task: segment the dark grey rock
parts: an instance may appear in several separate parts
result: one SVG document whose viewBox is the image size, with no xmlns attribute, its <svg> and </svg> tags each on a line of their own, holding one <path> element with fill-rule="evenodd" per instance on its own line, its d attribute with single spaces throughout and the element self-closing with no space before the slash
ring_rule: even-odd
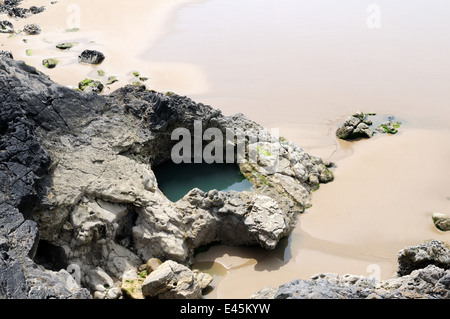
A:
<svg viewBox="0 0 450 319">
<path fill-rule="evenodd" d="M 41 28 L 36 24 L 28 24 L 24 26 L 24 32 L 29 35 L 36 35 L 41 33 Z"/>
<path fill-rule="evenodd" d="M 94 50 L 84 50 L 80 55 L 77 60 L 81 63 L 96 64 L 100 64 L 105 59 L 105 55 L 102 53 L 98 51 Z"/>
<path fill-rule="evenodd" d="M 14 31 L 14 27 L 12 23 L 8 21 L 4 20 L 2 21 L 0 21 L 0 33 L 13 33 Z"/>
<path fill-rule="evenodd" d="M 13 59 L 13 55 L 11 51 L 1 50 L 0 51 L 0 58 L 4 58 L 4 57 L 8 58 Z"/>
<path fill-rule="evenodd" d="M 33 14 L 37 14 L 42 12 L 45 11 L 45 7 L 43 6 L 38 7 L 36 6 L 31 6 L 29 9 L 29 11 Z"/>
<path fill-rule="evenodd" d="M 16 18 L 26 18 L 30 15 L 33 14 L 37 14 L 42 12 L 46 9 L 42 6 L 40 7 L 32 6 L 28 9 L 29 8 L 22 8 L 18 6 L 22 3 L 22 0 L 5 0 L 0 3 L 0 14 L 7 14 L 11 17 Z"/>
<path fill-rule="evenodd" d="M 40 181 L 47 173 L 51 160 L 46 151 L 41 147 L 35 132 L 36 127 L 49 120 L 44 120 L 45 114 L 59 117 L 54 109 L 46 111 L 48 101 L 42 101 L 31 94 L 30 89 L 23 86 L 20 81 L 41 77 L 44 82 L 50 80 L 25 63 L 6 59 L 0 59 L 0 98 L 1 102 L 0 115 L 0 242 L 0 298 L 26 298 L 43 297 L 69 298 L 80 296 L 87 298 L 86 291 L 78 288 L 71 291 L 64 289 L 65 283 L 53 273 L 39 267 L 33 262 L 38 244 L 38 228 L 35 222 L 29 219 L 35 206 L 39 203 Z M 47 285 L 42 278 L 47 278 L 52 284 Z M 14 69 L 14 77 L 7 76 Z M 43 112 L 43 118 L 37 114 Z M 45 290 L 45 294 L 38 292 Z"/>
<path fill-rule="evenodd" d="M 402 276 L 410 274 L 412 271 L 423 268 L 428 265 L 435 265 L 446 270 L 450 268 L 450 250 L 441 242 L 436 240 L 432 240 L 427 243 L 405 248 L 399 252 L 398 259 L 398 275 Z"/>
</svg>

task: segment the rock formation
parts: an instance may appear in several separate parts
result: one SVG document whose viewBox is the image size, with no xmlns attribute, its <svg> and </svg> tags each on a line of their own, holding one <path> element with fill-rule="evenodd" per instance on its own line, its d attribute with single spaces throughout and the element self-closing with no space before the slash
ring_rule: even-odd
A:
<svg viewBox="0 0 450 319">
<path fill-rule="evenodd" d="M 331 273 L 314 275 L 310 280 L 294 280 L 277 288 L 267 287 L 254 294 L 251 298 L 258 299 L 373 299 L 400 299 L 417 298 L 450 299 L 450 250 L 438 241 L 433 240 L 428 243 L 406 248 L 399 252 L 398 260 L 399 266 L 398 271 L 399 277 L 379 282 L 373 277 L 346 275 L 341 276 Z"/>
<path fill-rule="evenodd" d="M 153 256 L 164 261 L 170 260 L 189 266 L 196 248 L 218 242 L 235 245 L 258 245 L 272 250 L 281 238 L 288 235 L 296 223 L 296 216 L 311 204 L 310 194 L 319 184 L 333 180 L 333 174 L 320 158 L 311 156 L 294 144 L 269 134 L 262 144 L 252 137 L 266 132 L 262 127 L 240 114 L 228 118 L 210 107 L 175 94 L 168 96 L 137 86 L 126 86 L 108 95 L 80 92 L 58 85 L 31 66 L 5 57 L 0 59 L 0 93 L 2 104 L 0 110 L 0 178 L 1 182 L 0 229 L 0 267 L 1 296 L 8 298 L 20 297 L 27 298 L 51 295 L 59 298 L 88 297 L 86 287 L 99 298 L 117 297 L 118 293 L 107 283 L 108 287 L 88 284 L 99 272 L 116 283 L 122 281 L 125 272 L 135 270 Z M 177 142 L 171 140 L 171 132 L 176 128 L 185 128 L 192 132 L 196 121 L 200 121 L 204 128 L 216 128 L 225 133 L 229 129 L 247 131 L 246 155 L 256 151 L 257 161 L 239 163 L 240 171 L 254 184 L 254 190 L 243 193 L 193 190 L 178 202 L 173 203 L 160 191 L 151 167 L 170 160 L 172 146 Z M 68 274 L 64 269 L 73 269 L 80 279 L 68 289 L 64 281 Z M 33 277 L 47 275 L 51 284 L 42 284 Z M 17 262 L 30 265 L 25 269 L 18 266 Z M 278 153 L 270 153 L 271 149 L 279 149 Z"/>
<path fill-rule="evenodd" d="M 351 116 L 346 119 L 344 123 L 340 126 L 336 132 L 336 136 L 342 139 L 346 140 L 350 140 L 358 138 L 369 138 L 373 136 L 373 132 L 369 127 L 373 123 L 367 119 L 367 115 L 361 112 L 357 112 Z"/>
</svg>

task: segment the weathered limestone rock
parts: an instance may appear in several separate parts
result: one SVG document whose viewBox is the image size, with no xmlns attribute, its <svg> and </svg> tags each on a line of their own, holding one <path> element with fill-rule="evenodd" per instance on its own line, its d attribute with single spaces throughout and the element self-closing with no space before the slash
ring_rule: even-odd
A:
<svg viewBox="0 0 450 319">
<path fill-rule="evenodd" d="M 321 159 L 308 154 L 295 144 L 266 133 L 262 127 L 242 115 L 227 117 L 210 107 L 175 94 L 168 96 L 135 86 L 126 86 L 109 95 L 84 94 L 57 84 L 31 66 L 7 58 L 0 60 L 0 150 L 0 190 L 1 198 L 0 207 L 1 223 L 6 234 L 0 242 L 3 251 L 13 250 L 32 263 L 33 255 L 39 243 L 33 229 L 39 227 L 39 240 L 58 250 L 58 270 L 69 265 L 79 265 L 81 282 L 85 283 L 91 272 L 99 267 L 113 280 L 123 280 L 123 274 L 131 269 L 136 269 L 152 257 L 189 264 L 197 247 L 215 242 L 236 245 L 258 245 L 272 250 L 281 238 L 288 235 L 297 221 L 297 215 L 310 205 L 310 193 L 321 182 L 332 181 L 333 174 Z M 238 164 L 241 171 L 255 186 L 251 192 L 202 192 L 195 189 L 178 202 L 172 203 L 159 189 L 151 167 L 170 159 L 171 149 L 175 142 L 169 137 L 173 129 L 183 127 L 193 132 L 195 121 L 200 121 L 204 128 L 217 128 L 224 133 L 229 129 L 245 131 L 254 138 L 261 132 L 267 135 L 264 140 L 250 143 L 243 149 L 256 160 Z M 10 298 L 10 292 L 28 294 L 30 289 L 23 279 L 6 284 L 4 295 Z M 28 275 L 8 260 L 0 272 L 17 270 L 23 277 Z M 13 235 L 16 230 L 25 235 L 23 240 L 15 240 Z M 99 290 L 96 298 L 112 297 Z M 21 224 L 25 227 L 30 231 L 22 232 Z M 27 249 L 19 249 L 19 245 L 25 245 Z M 227 146 L 237 146 L 230 141 Z M 29 220 L 25 225 L 23 215 Z M 72 294 L 79 297 L 83 292 Z"/>
<path fill-rule="evenodd" d="M 122 292 L 125 297 L 131 299 L 145 299 L 145 297 L 142 292 L 142 282 L 143 284 L 145 278 L 140 277 L 136 271 L 137 270 L 131 269 L 130 269 L 123 274 L 121 289 Z"/>
<path fill-rule="evenodd" d="M 114 286 L 114 282 L 113 280 L 104 270 L 99 267 L 96 267 L 98 268 L 91 269 L 86 275 L 84 279 L 85 283 L 86 286 L 90 288 L 90 290 L 96 292 L 94 291 L 104 292 L 106 291 Z"/>
<path fill-rule="evenodd" d="M 405 248 L 399 252 L 398 259 L 399 266 L 398 269 L 398 275 L 402 276 L 410 274 L 412 271 L 423 268 L 426 266 L 431 264 L 444 269 L 450 269 L 450 249 L 441 242 L 436 240 L 432 240 L 427 243 Z"/>
<path fill-rule="evenodd" d="M 367 121 L 367 115 L 361 112 L 358 112 L 347 118 L 343 124 L 338 128 L 336 132 L 336 136 L 340 138 L 345 140 L 349 140 L 359 138 L 369 138 L 373 136 L 373 132 L 369 126 L 371 123 Z"/>
<path fill-rule="evenodd" d="M 399 252 L 399 277 L 379 282 L 373 277 L 358 276 L 346 274 L 342 276 L 330 273 L 314 275 L 310 280 L 294 280 L 278 287 L 265 287 L 250 298 L 257 299 L 376 299 L 400 299 L 417 298 L 446 299 L 450 298 L 450 269 L 449 264 L 450 252 L 439 241 L 432 241 L 428 243 L 407 248 Z"/>
<path fill-rule="evenodd" d="M 196 268 L 193 272 L 195 279 L 195 280 L 200 287 L 201 291 L 202 290 L 208 287 L 211 282 L 213 281 L 213 277 L 210 275 L 206 273 L 201 272 L 198 270 Z"/>
<path fill-rule="evenodd" d="M 201 299 L 201 288 L 196 279 L 196 277 L 190 269 L 173 261 L 166 261 L 148 276 L 144 281 L 142 285 L 142 291 L 144 296 L 157 297 L 160 299 Z"/>
</svg>

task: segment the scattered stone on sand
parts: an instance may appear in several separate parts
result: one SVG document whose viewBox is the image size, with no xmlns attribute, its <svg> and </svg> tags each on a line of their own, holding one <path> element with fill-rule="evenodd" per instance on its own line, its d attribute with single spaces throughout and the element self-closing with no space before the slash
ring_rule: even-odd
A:
<svg viewBox="0 0 450 319">
<path fill-rule="evenodd" d="M 24 26 L 24 32 L 29 35 L 36 35 L 41 33 L 41 28 L 36 24 L 28 24 Z"/>
<path fill-rule="evenodd" d="M 57 59 L 53 58 L 48 58 L 50 59 L 44 59 L 42 62 L 43 65 L 47 68 L 51 69 L 56 67 L 59 62 Z"/>
<path fill-rule="evenodd" d="M 116 76 L 109 76 L 107 80 L 107 81 L 106 85 L 111 85 L 116 82 L 118 82 L 118 80 Z"/>
<path fill-rule="evenodd" d="M 63 43 L 56 45 L 56 49 L 57 48 L 61 50 L 67 50 L 71 49 L 75 44 L 76 46 L 76 43 L 72 43 L 66 42 L 68 43 Z"/>
<path fill-rule="evenodd" d="M 43 6 L 38 7 L 36 6 L 31 6 L 29 9 L 32 14 L 37 14 L 42 12 L 45 11 L 45 7 Z"/>
<path fill-rule="evenodd" d="M 105 59 L 105 55 L 102 53 L 98 51 L 94 50 L 84 50 L 80 55 L 78 58 L 79 62 L 81 63 L 96 64 L 100 64 Z"/>
<path fill-rule="evenodd" d="M 78 87 L 81 90 L 87 93 L 100 93 L 103 91 L 104 87 L 104 86 L 100 81 L 89 79 L 84 79 L 83 81 L 79 82 Z"/>
<path fill-rule="evenodd" d="M 0 33 L 13 33 L 14 31 L 14 27 L 12 23 L 8 21 L 4 20 L 2 21 L 0 21 Z"/>
<path fill-rule="evenodd" d="M 393 116 L 389 116 L 388 120 L 379 125 L 375 130 L 370 127 L 374 124 L 372 120 L 367 117 L 372 116 L 376 116 L 376 113 L 366 113 L 358 112 L 347 118 L 344 122 L 336 131 L 336 136 L 341 139 L 346 140 L 353 140 L 361 138 L 371 138 L 375 133 L 379 133 L 396 134 L 401 123 L 395 120 Z"/>
<path fill-rule="evenodd" d="M 447 232 L 445 231 L 450 231 L 450 216 L 445 214 L 437 213 L 433 213 L 432 218 L 433 221 L 436 228 L 442 231 Z"/>
<path fill-rule="evenodd" d="M 392 120 L 392 121 L 390 120 L 383 123 L 379 126 L 377 127 L 377 131 L 381 133 L 395 134 L 398 133 L 398 128 L 400 127 L 400 123 L 396 121 Z"/>
<path fill-rule="evenodd" d="M 0 51 L 0 58 L 4 58 L 2 57 L 13 59 L 13 56 L 11 51 L 1 50 Z"/>
<path fill-rule="evenodd" d="M 347 140 L 351 140 L 359 138 L 369 138 L 373 136 L 373 132 L 368 125 L 372 125 L 371 121 L 367 119 L 367 115 L 361 112 L 358 112 L 347 118 L 343 124 L 338 128 L 336 132 L 336 136 L 341 139 Z"/>
</svg>

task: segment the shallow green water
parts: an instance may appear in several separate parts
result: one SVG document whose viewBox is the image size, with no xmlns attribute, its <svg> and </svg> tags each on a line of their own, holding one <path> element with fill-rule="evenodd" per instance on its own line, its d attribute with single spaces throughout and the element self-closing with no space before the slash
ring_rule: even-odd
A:
<svg viewBox="0 0 450 319">
<path fill-rule="evenodd" d="M 188 163 L 175 164 L 170 161 L 153 168 L 159 187 L 164 194 L 172 201 L 177 201 L 187 194 L 192 188 L 198 188 L 206 192 L 213 189 L 221 191 L 230 191 L 228 190 L 243 191 L 248 190 L 253 186 L 240 172 L 238 166 L 234 164 L 220 164 L 216 163 L 210 164 L 202 163 L 200 164 Z"/>
</svg>

